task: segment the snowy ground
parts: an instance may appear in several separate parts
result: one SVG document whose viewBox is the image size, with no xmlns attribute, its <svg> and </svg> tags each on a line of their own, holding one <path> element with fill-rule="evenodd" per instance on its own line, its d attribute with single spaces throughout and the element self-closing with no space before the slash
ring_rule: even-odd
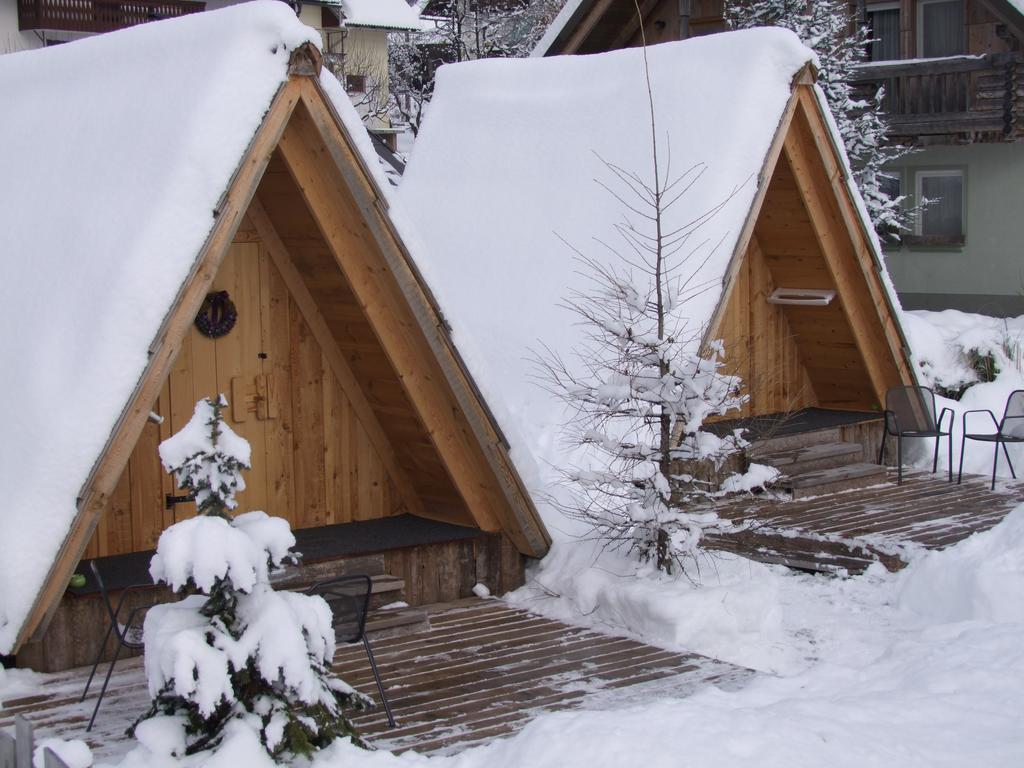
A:
<svg viewBox="0 0 1024 768">
<path fill-rule="evenodd" d="M 757 669 L 761 674 L 740 691 L 708 690 L 682 700 L 651 694 L 650 700 L 603 701 L 605 708 L 543 715 L 516 736 L 446 758 L 368 753 L 342 743 L 319 755 L 314 768 L 429 765 L 445 768 L 512 766 L 748 766 L 1024 766 L 1024 504 L 998 526 L 943 552 L 923 554 L 899 575 L 874 569 L 860 577 L 845 579 L 804 575 L 736 558 L 719 557 L 701 562 L 700 584 L 641 571 L 617 554 L 597 554 L 587 543 L 559 543 L 533 574 L 530 584 L 508 597 L 512 602 L 559 619 L 636 637 L 656 645 L 701 653 Z M 971 347 L 994 353 L 1001 371 L 995 382 L 972 386 L 955 409 L 988 407 L 1000 414 L 1007 392 L 1024 386 L 1016 347 L 1024 330 L 1024 320 L 997 321 L 951 313 L 917 313 L 909 314 L 908 332 L 927 381 L 950 385 L 971 375 L 963 356 Z M 120 767 L 271 765 L 249 733 L 238 733 L 213 757 L 177 761 L 136 748 Z M 30 672 L 0 671 L 0 698 L 31 690 L 35 681 Z M 972 471 L 988 472 L 992 453 L 977 445 L 967 456 Z"/>
</svg>

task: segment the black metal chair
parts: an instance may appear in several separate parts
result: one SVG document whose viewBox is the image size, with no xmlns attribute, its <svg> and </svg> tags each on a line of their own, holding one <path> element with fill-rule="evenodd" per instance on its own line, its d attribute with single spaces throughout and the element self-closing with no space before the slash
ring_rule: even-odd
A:
<svg viewBox="0 0 1024 768">
<path fill-rule="evenodd" d="M 955 416 L 950 408 L 943 408 L 936 420 L 935 393 L 928 387 L 912 386 L 902 386 L 889 389 L 886 394 L 885 427 L 879 454 L 879 464 L 883 464 L 887 437 L 895 436 L 897 440 L 898 468 L 898 484 L 902 483 L 903 450 L 902 445 L 903 438 L 935 438 L 932 474 L 936 472 L 940 438 L 946 436 L 948 444 L 948 481 L 952 482 L 952 440 L 951 435 Z M 947 430 L 943 431 L 943 422 L 948 412 L 950 425 Z"/>
<path fill-rule="evenodd" d="M 1000 447 L 1001 446 L 1008 462 L 1012 477 L 1016 479 L 1015 471 L 1007 448 L 1008 444 L 1024 443 L 1024 390 L 1015 390 L 1008 397 L 1002 420 L 997 421 L 992 411 L 987 409 L 970 410 L 963 413 L 963 432 L 958 477 L 958 485 L 962 479 L 965 446 L 967 440 L 971 440 L 994 443 L 994 455 L 991 484 L 990 489 L 994 490 Z M 992 433 L 969 433 L 967 430 L 969 414 L 987 413 L 991 419 L 996 431 Z"/>
<path fill-rule="evenodd" d="M 325 599 L 333 613 L 333 623 L 337 642 L 352 643 L 362 642 L 373 674 L 390 727 L 395 727 L 395 722 L 369 641 L 365 633 L 365 628 L 372 588 L 372 580 L 370 576 L 361 574 L 341 577 L 316 583 L 306 590 L 306 594 L 319 596 Z"/>
<path fill-rule="evenodd" d="M 85 700 L 99 664 L 104 654 L 112 632 L 117 636 L 118 645 L 109 667 L 86 731 L 91 731 L 111 676 L 122 649 L 140 650 L 144 648 L 141 626 L 135 624 L 136 617 L 142 616 L 144 611 L 148 610 L 153 604 L 142 605 L 130 610 L 124 623 L 120 623 L 119 618 L 126 599 L 133 591 L 141 589 L 152 589 L 152 584 L 140 584 L 129 586 L 122 591 L 116 606 L 113 605 L 98 567 L 95 561 L 90 561 L 90 567 L 100 591 L 110 622 L 103 643 L 98 652 L 80 702 Z"/>
</svg>

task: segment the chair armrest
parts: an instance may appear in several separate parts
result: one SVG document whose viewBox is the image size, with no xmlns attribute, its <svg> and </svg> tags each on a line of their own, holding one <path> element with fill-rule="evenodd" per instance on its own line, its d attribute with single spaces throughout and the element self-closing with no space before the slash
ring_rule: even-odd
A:
<svg viewBox="0 0 1024 768">
<path fill-rule="evenodd" d="M 1001 435 L 1006 434 L 1005 429 L 1007 422 L 1014 421 L 1024 421 L 1024 415 L 1015 415 L 1013 416 L 1005 416 L 999 424 L 999 432 Z"/>
<path fill-rule="evenodd" d="M 976 409 L 974 410 L 969 410 L 962 413 L 962 418 L 963 432 L 966 436 L 967 430 L 968 416 L 972 414 L 979 414 L 983 413 L 988 414 L 996 431 L 995 433 L 998 433 L 1000 429 L 1000 424 L 991 410 L 985 409 Z"/>
<path fill-rule="evenodd" d="M 949 434 L 951 434 L 955 423 L 955 415 L 952 409 L 948 407 L 944 407 L 940 413 L 937 424 L 937 429 L 941 434 L 943 421 L 947 413 L 950 415 Z"/>
</svg>

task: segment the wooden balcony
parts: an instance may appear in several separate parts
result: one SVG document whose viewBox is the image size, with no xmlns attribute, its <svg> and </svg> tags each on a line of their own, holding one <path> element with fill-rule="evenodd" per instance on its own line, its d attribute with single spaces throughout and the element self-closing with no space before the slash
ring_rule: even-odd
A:
<svg viewBox="0 0 1024 768">
<path fill-rule="evenodd" d="M 177 17 L 205 10 L 205 2 L 189 0 L 18 0 L 19 28 L 23 31 L 35 31 L 97 33 L 108 32 L 151 21 Z"/>
<path fill-rule="evenodd" d="M 890 127 L 890 135 L 897 139 L 943 138 L 949 141 L 984 141 L 991 142 L 1024 140 L 1024 53 L 1000 53 L 975 56 L 962 56 L 937 59 L 885 62 L 865 64 L 858 68 L 858 82 L 864 95 L 872 95 L 880 86 L 885 88 L 883 104 Z"/>
</svg>

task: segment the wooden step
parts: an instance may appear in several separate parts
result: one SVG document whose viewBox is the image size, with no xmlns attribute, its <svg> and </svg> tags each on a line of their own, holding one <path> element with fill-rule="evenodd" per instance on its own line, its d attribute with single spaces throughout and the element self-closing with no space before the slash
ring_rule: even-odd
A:
<svg viewBox="0 0 1024 768">
<path fill-rule="evenodd" d="M 372 610 L 404 599 L 404 588 L 405 584 L 403 579 L 389 574 L 384 574 L 372 577 L 370 608 Z"/>
<path fill-rule="evenodd" d="M 779 484 L 780 487 L 791 491 L 794 499 L 804 498 L 885 483 L 887 474 L 886 468 L 876 464 L 858 463 L 845 466 L 805 473 L 784 478 Z"/>
<path fill-rule="evenodd" d="M 752 460 L 759 461 L 759 457 L 765 454 L 772 454 L 821 444 L 842 442 L 841 431 L 839 427 L 835 427 L 778 436 L 762 438 L 754 441 L 746 449 L 746 455 Z"/>
<path fill-rule="evenodd" d="M 863 458 L 863 448 L 860 444 L 843 442 L 832 442 L 761 454 L 754 459 L 757 463 L 774 467 L 787 476 L 792 476 L 861 462 Z"/>
<path fill-rule="evenodd" d="M 421 608 L 411 607 L 372 610 L 367 616 L 366 633 L 373 639 L 396 636 L 414 632 L 424 631 L 430 629 L 429 614 Z"/>
</svg>

